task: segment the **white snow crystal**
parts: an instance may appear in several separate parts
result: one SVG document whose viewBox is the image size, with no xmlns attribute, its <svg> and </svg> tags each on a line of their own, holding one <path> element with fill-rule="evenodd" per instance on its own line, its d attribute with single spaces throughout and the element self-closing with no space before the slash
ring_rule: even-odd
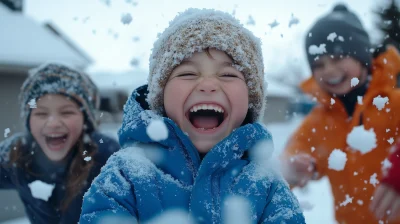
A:
<svg viewBox="0 0 400 224">
<path fill-rule="evenodd" d="M 380 95 L 376 97 L 373 100 L 373 105 L 375 105 L 379 111 L 383 109 L 385 105 L 386 104 L 387 104 L 389 100 L 388 97 L 381 97 Z"/>
<path fill-rule="evenodd" d="M 343 42 L 344 42 L 344 40 L 343 36 L 338 36 L 338 39 Z"/>
<path fill-rule="evenodd" d="M 289 25 L 288 24 L 289 28 L 293 25 L 295 25 L 299 23 L 299 19 L 295 17 L 294 16 L 293 12 L 291 15 L 291 20 L 290 18 Z"/>
<path fill-rule="evenodd" d="M 383 60 L 384 64 L 387 64 L 387 59 L 385 57 Z"/>
<path fill-rule="evenodd" d="M 255 25 L 255 21 L 251 15 L 250 14 L 247 21 L 247 25 Z"/>
<path fill-rule="evenodd" d="M 88 162 L 91 161 L 92 158 L 89 156 L 85 157 L 84 160 Z"/>
<path fill-rule="evenodd" d="M 351 79 L 351 87 L 353 87 L 359 84 L 359 79 L 355 77 Z"/>
<path fill-rule="evenodd" d="M 41 199 L 45 201 L 49 201 L 47 200 L 51 197 L 54 187 L 56 186 L 53 184 L 48 184 L 39 180 L 36 180 L 27 185 L 30 189 L 31 193 L 34 198 Z"/>
<path fill-rule="evenodd" d="M 386 129 L 386 133 L 391 131 L 390 130 L 390 129 Z"/>
<path fill-rule="evenodd" d="M 121 17 L 121 22 L 125 25 L 127 25 L 131 23 L 132 21 L 132 17 L 130 13 L 126 13 L 125 15 L 124 13 Z"/>
<path fill-rule="evenodd" d="M 327 36 L 327 40 L 329 40 L 333 42 L 334 42 L 334 40 L 337 36 L 338 35 L 334 32 L 332 33 L 331 33 Z"/>
<path fill-rule="evenodd" d="M 316 129 L 314 127 L 312 130 L 313 133 L 316 133 Z"/>
<path fill-rule="evenodd" d="M 360 125 L 353 128 L 351 132 L 347 135 L 347 137 L 346 141 L 348 145 L 354 149 L 359 151 L 363 154 L 365 154 L 369 152 L 377 146 L 376 139 L 376 135 L 373 129 L 367 130 L 364 129 L 364 125 Z"/>
<path fill-rule="evenodd" d="M 83 155 L 86 155 L 87 153 L 86 149 L 84 152 L 83 150 Z"/>
<path fill-rule="evenodd" d="M 251 209 L 250 204 L 246 198 L 239 196 L 228 196 L 224 202 L 224 223 L 227 224 L 248 224 L 252 223 L 251 214 Z"/>
<path fill-rule="evenodd" d="M 346 153 L 345 153 L 339 149 L 334 149 L 331 153 L 328 159 L 328 168 L 334 170 L 339 171 L 343 170 L 346 164 L 347 158 L 347 157 Z"/>
<path fill-rule="evenodd" d="M 4 131 L 4 138 L 7 138 L 9 133 L 10 133 L 10 128 L 6 128 Z"/>
<path fill-rule="evenodd" d="M 358 174 L 358 172 L 354 172 L 354 174 L 352 175 L 357 176 Z"/>
<path fill-rule="evenodd" d="M 350 197 L 347 193 L 345 196 L 346 197 L 345 201 L 344 201 L 341 203 L 340 204 L 341 208 L 343 206 L 345 206 L 350 203 L 352 203 L 352 201 L 354 197 Z"/>
<path fill-rule="evenodd" d="M 100 119 L 103 115 L 103 112 L 101 112 L 100 117 Z"/>
<path fill-rule="evenodd" d="M 100 143 L 102 144 L 103 143 L 103 139 L 100 139 L 99 142 Z"/>
<path fill-rule="evenodd" d="M 386 157 L 385 160 L 381 162 L 382 166 L 382 170 L 385 171 L 386 171 L 393 166 L 392 165 L 392 164 Z"/>
<path fill-rule="evenodd" d="M 392 136 L 389 140 L 386 140 L 391 144 L 393 144 L 394 140 Z"/>
<path fill-rule="evenodd" d="M 31 108 L 37 108 L 36 101 L 36 99 L 31 99 L 28 103 L 28 104 L 30 107 Z"/>
<path fill-rule="evenodd" d="M 151 121 L 146 130 L 147 135 L 154 141 L 159 141 L 164 140 L 168 138 L 168 130 L 165 124 L 162 120 L 151 120 Z"/>
<path fill-rule="evenodd" d="M 363 103 L 363 97 L 361 96 L 357 96 L 357 100 L 359 105 L 362 105 Z"/>
<path fill-rule="evenodd" d="M 361 200 L 357 200 L 357 204 L 362 205 L 363 205 L 363 201 Z"/>
<path fill-rule="evenodd" d="M 322 54 L 326 53 L 326 44 L 320 44 L 319 46 L 313 45 L 310 46 L 308 50 L 309 54 L 314 55 L 318 54 Z"/>
<path fill-rule="evenodd" d="M 311 152 L 314 152 L 315 151 L 315 147 L 311 147 Z"/>
<path fill-rule="evenodd" d="M 272 29 L 280 24 L 281 23 L 277 22 L 276 18 L 273 22 L 268 24 L 270 27 Z"/>
<path fill-rule="evenodd" d="M 335 101 L 332 97 L 331 100 L 331 105 L 335 104 Z"/>
<path fill-rule="evenodd" d="M 370 176 L 370 178 L 369 183 L 373 185 L 375 188 L 378 183 L 379 185 L 379 181 L 377 179 L 377 175 L 375 172 L 374 174 Z"/>
</svg>

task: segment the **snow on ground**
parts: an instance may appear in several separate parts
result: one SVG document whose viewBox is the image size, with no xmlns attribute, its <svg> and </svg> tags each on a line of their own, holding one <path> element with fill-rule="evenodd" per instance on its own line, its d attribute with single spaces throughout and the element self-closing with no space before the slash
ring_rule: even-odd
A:
<svg viewBox="0 0 400 224">
<path fill-rule="evenodd" d="M 333 199 L 328 178 L 323 178 L 320 180 L 311 182 L 304 189 L 295 188 L 293 191 L 303 208 L 305 209 L 304 213 L 307 224 L 318 224 L 322 223 L 327 224 L 335 224 L 334 217 Z M 302 121 L 302 117 L 296 117 L 285 123 L 276 123 L 267 125 L 267 126 L 273 137 L 274 141 L 275 153 L 280 153 L 286 144 L 287 139 L 290 135 L 300 123 Z M 117 138 L 117 131 L 120 126 L 119 124 L 114 124 L 111 123 L 107 124 L 102 124 L 100 128 L 102 132 L 111 136 Z M 0 223 L 1 224 L 29 224 L 28 219 L 16 219 L 6 222 Z"/>
</svg>

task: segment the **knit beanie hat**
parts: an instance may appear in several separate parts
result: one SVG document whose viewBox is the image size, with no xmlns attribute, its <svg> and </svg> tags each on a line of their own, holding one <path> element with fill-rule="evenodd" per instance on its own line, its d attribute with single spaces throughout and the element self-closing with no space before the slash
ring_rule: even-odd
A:
<svg viewBox="0 0 400 224">
<path fill-rule="evenodd" d="M 19 98 L 21 109 L 21 118 L 25 121 L 26 129 L 30 131 L 29 123 L 29 119 L 31 108 L 36 108 L 36 101 L 42 96 L 46 94 L 61 94 L 70 97 L 80 106 L 85 118 L 85 131 L 89 133 L 97 128 L 97 123 L 95 114 L 98 108 L 99 108 L 100 100 L 97 87 L 87 75 L 60 64 L 51 63 L 49 64 L 45 64 L 31 71 L 29 76 L 22 85 Z"/>
<path fill-rule="evenodd" d="M 261 40 L 257 38 L 236 19 L 231 15 L 227 13 L 211 9 L 195 9 L 191 8 L 179 14 L 170 22 L 168 27 L 160 34 L 154 45 L 150 59 L 150 64 L 148 82 L 148 87 L 149 93 L 147 98 L 150 108 L 159 114 L 163 114 L 164 110 L 163 94 L 164 88 L 170 75 L 175 67 L 179 65 L 183 60 L 190 57 L 196 52 L 200 52 L 208 48 L 214 48 L 218 50 L 223 51 L 233 59 L 234 67 L 243 73 L 249 90 L 249 110 L 252 122 L 256 121 L 263 113 L 265 103 L 264 86 L 264 68 L 261 47 Z"/>
<path fill-rule="evenodd" d="M 359 61 L 364 66 L 367 68 L 371 68 L 372 60 L 372 56 L 369 51 L 371 46 L 370 40 L 368 35 L 359 19 L 354 13 L 349 11 L 346 6 L 342 4 L 339 4 L 334 7 L 332 11 L 317 21 L 307 33 L 306 40 L 306 49 L 308 61 L 311 68 L 313 63 L 318 57 L 318 56 L 326 54 L 338 56 L 350 56 Z"/>
</svg>

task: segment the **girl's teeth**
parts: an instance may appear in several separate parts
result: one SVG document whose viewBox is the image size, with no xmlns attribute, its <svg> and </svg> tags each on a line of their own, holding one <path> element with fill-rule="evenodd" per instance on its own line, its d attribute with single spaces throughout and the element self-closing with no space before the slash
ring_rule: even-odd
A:
<svg viewBox="0 0 400 224">
<path fill-rule="evenodd" d="M 221 107 L 213 105 L 208 105 L 205 104 L 201 105 L 195 106 L 190 109 L 190 112 L 197 112 L 199 110 L 213 110 L 217 112 L 224 113 L 224 111 Z"/>
</svg>

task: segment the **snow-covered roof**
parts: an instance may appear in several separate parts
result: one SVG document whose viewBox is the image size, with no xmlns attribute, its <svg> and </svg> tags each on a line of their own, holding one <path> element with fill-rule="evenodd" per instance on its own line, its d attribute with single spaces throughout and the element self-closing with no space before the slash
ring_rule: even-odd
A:
<svg viewBox="0 0 400 224">
<path fill-rule="evenodd" d="M 57 62 L 62 62 L 66 64 L 80 68 L 85 68 L 92 62 L 90 58 L 80 52 L 76 46 L 72 46 L 71 43 L 59 36 L 49 29 L 41 25 L 32 19 L 20 13 L 12 11 L 0 3 L 0 28 L 1 32 L 0 37 L 0 67 L 34 67 L 46 62 L 52 61 Z"/>
</svg>

